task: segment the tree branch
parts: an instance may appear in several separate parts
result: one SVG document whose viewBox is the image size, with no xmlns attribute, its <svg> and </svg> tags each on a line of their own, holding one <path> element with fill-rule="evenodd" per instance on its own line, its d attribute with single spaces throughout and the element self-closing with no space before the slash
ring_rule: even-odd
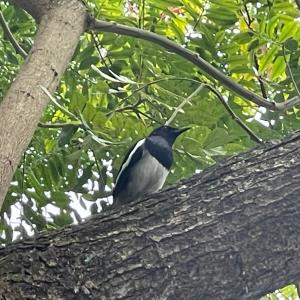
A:
<svg viewBox="0 0 300 300">
<path fill-rule="evenodd" d="M 59 129 L 71 126 L 77 126 L 81 128 L 85 128 L 84 127 L 81 122 L 77 121 L 72 121 L 74 122 L 60 123 L 38 123 L 38 127 L 42 128 L 53 129 Z"/>
<path fill-rule="evenodd" d="M 212 86 L 208 84 L 206 84 L 207 89 L 208 88 L 216 95 L 232 118 L 243 130 L 245 130 L 252 140 L 257 143 L 263 143 L 262 139 L 261 139 L 244 123 L 234 112 L 228 104 L 220 92 Z"/>
<path fill-rule="evenodd" d="M 53 6 L 40 20 L 39 28 L 32 48 L 26 60 L 6 94 L 0 105 L 0 113 L 1 117 L 0 122 L 1 139 L 0 146 L 0 207 L 1 207 L 15 171 L 23 153 L 30 142 L 35 131 L 43 111 L 48 104 L 48 100 L 39 87 L 41 85 L 46 87 L 52 93 L 54 92 L 66 67 L 68 62 L 71 58 L 78 43 L 79 38 L 85 29 L 86 23 L 86 9 L 81 2 L 74 0 L 59 0 L 51 2 Z M 21 8 L 32 8 L 33 10 L 48 2 L 43 0 L 39 1 L 28 0 L 24 1 L 16 1 L 15 3 L 25 5 Z M 58 7 L 53 7 L 56 3 Z M 36 7 L 31 7 L 31 5 L 36 5 Z"/>
<path fill-rule="evenodd" d="M 300 154 L 300 132 L 280 143 L 262 147 L 227 159 L 215 166 L 162 192 L 151 195 L 147 198 L 103 213 L 95 216 L 85 223 L 38 235 L 34 239 L 14 243 L 0 249 L 0 299 L 32 299 L 32 294 L 37 299 L 216 299 L 224 300 L 235 299 L 247 300 L 256 299 L 289 283 L 300 279 L 299 224 L 300 212 L 299 192 Z"/>
<path fill-rule="evenodd" d="M 300 95 L 300 93 L 296 82 L 294 78 L 294 76 L 290 67 L 289 61 L 287 61 L 285 49 L 284 43 L 282 46 L 282 50 L 284 61 L 286 65 L 288 72 L 293 84 L 296 91 L 298 95 L 299 97 Z"/>
<path fill-rule="evenodd" d="M 197 54 L 179 45 L 164 37 L 151 32 L 136 28 L 105 21 L 98 20 L 91 18 L 89 22 L 89 29 L 94 31 L 109 32 L 130 36 L 150 41 L 159 45 L 174 53 L 175 53 L 189 61 L 200 68 L 204 73 L 217 80 L 229 89 L 244 98 L 258 105 L 271 110 L 282 111 L 289 109 L 300 103 L 300 99 L 299 95 L 284 102 L 278 103 L 273 101 L 269 101 L 253 92 L 246 89 L 242 86 L 235 82 L 203 59 Z"/>
<path fill-rule="evenodd" d="M 26 51 L 22 48 L 14 37 L 7 23 L 6 22 L 4 17 L 1 11 L 0 12 L 0 23 L 6 36 L 9 40 L 13 46 L 16 52 L 21 55 L 24 59 L 28 56 L 27 55 Z"/>
<path fill-rule="evenodd" d="M 258 80 L 260 87 L 262 95 L 265 99 L 268 97 L 266 88 L 263 80 L 261 75 L 258 74 L 259 70 L 259 66 L 257 57 L 255 53 L 253 53 L 254 66 L 256 70 L 255 69 L 256 76 Z"/>
<path fill-rule="evenodd" d="M 182 102 L 174 111 L 170 118 L 166 121 L 165 125 L 170 125 L 171 123 L 174 119 L 178 113 L 183 107 L 186 104 L 194 97 L 198 95 L 203 89 L 205 85 L 204 83 L 201 83 L 199 87 L 183 101 Z"/>
</svg>

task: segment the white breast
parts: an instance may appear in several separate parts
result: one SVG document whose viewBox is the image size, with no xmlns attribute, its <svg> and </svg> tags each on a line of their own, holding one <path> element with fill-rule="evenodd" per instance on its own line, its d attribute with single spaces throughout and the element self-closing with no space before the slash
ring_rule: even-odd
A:
<svg viewBox="0 0 300 300">
<path fill-rule="evenodd" d="M 152 156 L 150 154 L 147 150 L 145 150 L 141 159 L 132 171 L 130 177 L 129 183 L 127 190 L 128 194 L 133 198 L 137 198 L 142 196 L 146 194 L 155 192 L 161 189 L 168 175 L 169 171 Z"/>
</svg>

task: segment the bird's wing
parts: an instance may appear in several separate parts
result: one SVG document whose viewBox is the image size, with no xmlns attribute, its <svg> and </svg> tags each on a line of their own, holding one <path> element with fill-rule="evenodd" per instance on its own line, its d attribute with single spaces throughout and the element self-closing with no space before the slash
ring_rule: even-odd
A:
<svg viewBox="0 0 300 300">
<path fill-rule="evenodd" d="M 126 189 L 126 187 L 128 183 L 129 175 L 131 170 L 140 159 L 142 157 L 144 149 L 144 145 L 145 139 L 142 139 L 132 146 L 126 154 L 119 171 L 117 176 L 115 185 L 113 193 L 113 196 L 116 197 L 122 190 Z"/>
</svg>

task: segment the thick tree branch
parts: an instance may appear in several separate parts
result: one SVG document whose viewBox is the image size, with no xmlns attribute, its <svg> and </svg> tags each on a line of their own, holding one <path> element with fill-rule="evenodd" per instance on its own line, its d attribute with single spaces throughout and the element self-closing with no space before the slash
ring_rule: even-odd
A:
<svg viewBox="0 0 300 300">
<path fill-rule="evenodd" d="M 297 96 L 287 101 L 279 103 L 273 101 L 269 101 L 257 94 L 246 89 L 234 81 L 217 69 L 203 59 L 197 54 L 185 48 L 184 48 L 168 39 L 155 33 L 144 30 L 115 23 L 93 19 L 91 17 L 89 24 L 89 29 L 94 31 L 109 32 L 130 36 L 150 41 L 159 45 L 174 53 L 178 54 L 200 68 L 204 73 L 217 80 L 229 89 L 244 98 L 258 105 L 271 110 L 283 111 L 291 108 L 300 103 L 300 97 Z"/>
<path fill-rule="evenodd" d="M 281 143 L 262 147 L 226 160 L 204 172 L 182 182 L 179 186 L 170 188 L 138 202 L 109 211 L 95 217 L 83 224 L 48 233 L 44 233 L 34 239 L 12 244 L 0 249 L 0 299 L 136 299 L 242 299 L 256 299 L 269 292 L 300 279 L 300 228 L 299 221 L 300 215 L 299 186 L 300 170 L 300 134 L 298 133 Z"/>
<path fill-rule="evenodd" d="M 39 86 L 45 86 L 51 93 L 54 92 L 67 65 L 72 56 L 81 35 L 84 32 L 86 23 L 86 10 L 84 5 L 80 1 L 74 0 L 51 1 L 51 9 L 43 13 L 33 47 L 28 56 L 25 62 L 0 105 L 0 129 L 1 133 L 0 138 L 0 208 L 2 204 L 16 168 L 22 155 L 30 141 L 44 109 L 48 103 L 48 99 L 43 93 Z M 31 5 L 40 8 L 49 1 L 20 0 L 15 2 L 24 8 L 30 10 Z M 56 2 L 57 6 L 53 6 Z M 32 7 L 33 10 L 37 9 Z"/>
</svg>

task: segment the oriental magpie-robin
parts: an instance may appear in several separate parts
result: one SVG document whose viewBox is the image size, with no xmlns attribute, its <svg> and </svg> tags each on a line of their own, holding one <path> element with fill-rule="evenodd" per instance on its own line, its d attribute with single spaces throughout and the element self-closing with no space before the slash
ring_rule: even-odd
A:
<svg viewBox="0 0 300 300">
<path fill-rule="evenodd" d="M 149 136 L 137 142 L 128 152 L 125 157 L 121 166 L 115 182 L 115 186 L 113 192 L 114 204 L 123 204 L 140 198 L 147 194 L 157 191 L 163 186 L 171 167 L 173 160 L 172 146 L 178 136 L 189 128 L 178 129 L 168 126 L 161 126 L 150 133 Z"/>
</svg>

